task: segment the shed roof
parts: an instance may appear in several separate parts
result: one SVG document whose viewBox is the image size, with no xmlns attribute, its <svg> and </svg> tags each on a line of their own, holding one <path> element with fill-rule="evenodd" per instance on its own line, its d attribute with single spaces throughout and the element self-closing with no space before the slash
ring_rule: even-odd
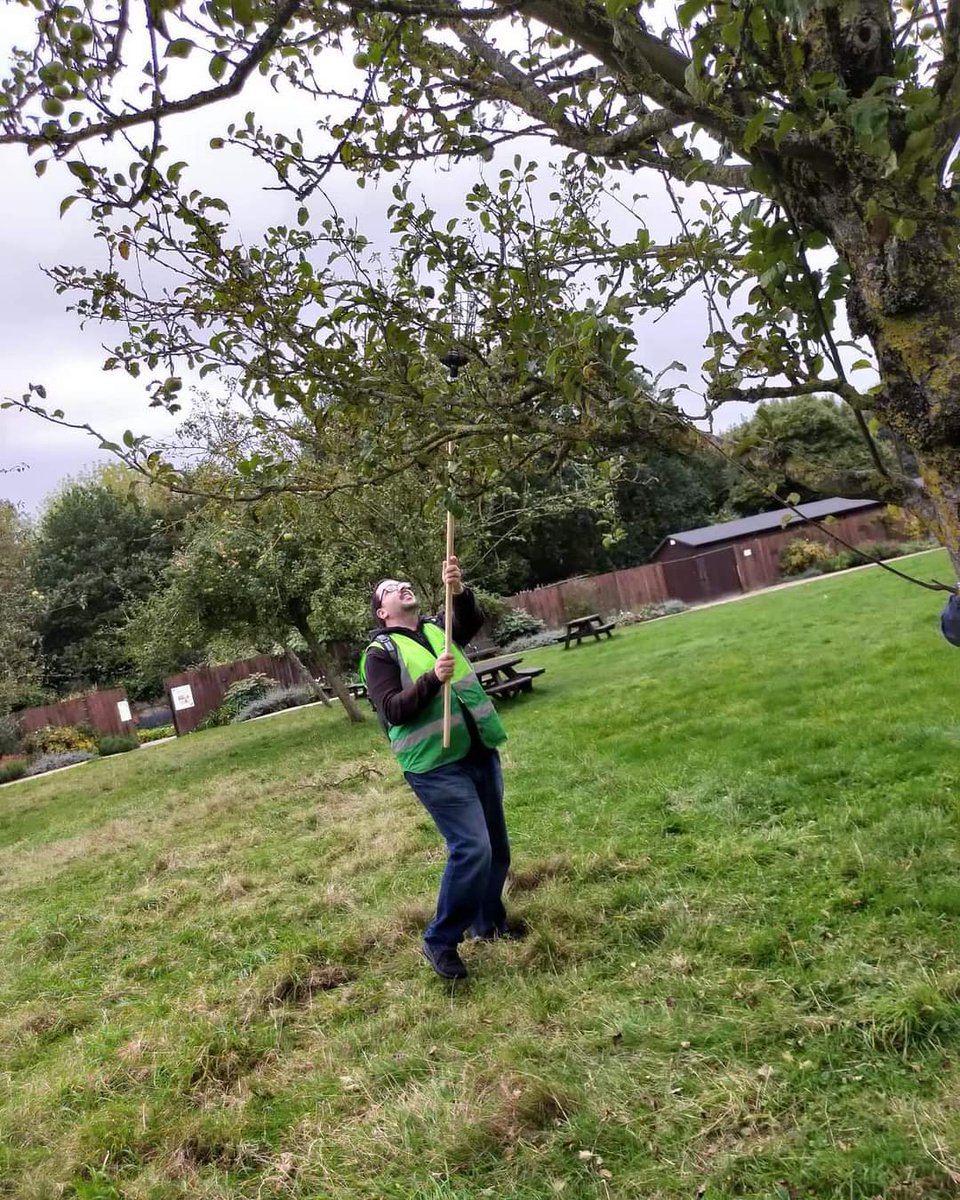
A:
<svg viewBox="0 0 960 1200">
<path fill-rule="evenodd" d="M 829 499 L 799 504 L 797 508 L 802 517 L 793 509 L 784 508 L 731 521 L 670 534 L 661 541 L 654 552 L 654 557 L 665 544 L 677 542 L 687 546 L 697 547 L 748 536 L 801 523 L 806 519 L 821 519 L 830 516 L 876 506 L 882 502 L 872 499 L 851 499 L 837 497 Z"/>
</svg>

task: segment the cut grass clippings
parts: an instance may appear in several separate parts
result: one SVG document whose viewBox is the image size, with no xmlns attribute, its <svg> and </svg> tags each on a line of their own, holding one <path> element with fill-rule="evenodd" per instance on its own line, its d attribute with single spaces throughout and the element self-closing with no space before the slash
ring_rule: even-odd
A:
<svg viewBox="0 0 960 1200">
<path fill-rule="evenodd" d="M 871 570 L 619 632 L 605 644 L 531 652 L 528 661 L 548 667 L 531 696 L 502 706 L 510 736 L 503 758 L 515 861 L 511 906 L 532 928 L 526 942 L 468 945 L 471 980 L 454 991 L 418 959 L 419 932 L 429 918 L 443 855 L 432 825 L 404 784 L 373 720 L 357 729 L 323 708 L 216 730 L 5 789 L 0 802 L 0 1195 L 26 1200 L 299 1197 L 362 1200 L 438 1198 L 943 1197 L 956 1195 L 960 1178 L 960 914 L 958 653 L 937 632 L 938 598 Z M 926 578 L 948 570 L 937 553 L 909 565 Z"/>
</svg>

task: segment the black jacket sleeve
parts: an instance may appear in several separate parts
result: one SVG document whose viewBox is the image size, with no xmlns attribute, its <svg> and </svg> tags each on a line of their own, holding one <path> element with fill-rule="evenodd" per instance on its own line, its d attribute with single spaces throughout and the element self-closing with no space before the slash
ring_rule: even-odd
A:
<svg viewBox="0 0 960 1200">
<path fill-rule="evenodd" d="M 471 589 L 465 587 L 463 592 L 459 595 L 454 597 L 453 612 L 453 640 L 460 646 L 465 646 L 474 638 L 481 628 L 485 619 L 485 615 L 479 605 Z M 443 625 L 443 613 L 438 615 L 437 620 Z"/>
<path fill-rule="evenodd" d="M 406 689 L 402 689 L 399 665 L 386 650 L 376 648 L 369 651 L 366 658 L 365 673 L 368 696 L 383 719 L 392 726 L 410 723 L 430 703 L 441 689 L 442 685 L 432 669 L 423 674 Z"/>
<path fill-rule="evenodd" d="M 385 649 L 374 647 L 366 655 L 365 674 L 368 696 L 382 718 L 390 725 L 406 724 L 412 721 L 431 703 L 442 687 L 433 670 L 428 670 L 404 690 L 402 686 L 399 664 Z M 472 592 L 465 588 L 463 592 L 454 598 L 453 640 L 461 646 L 469 642 L 481 628 L 485 618 Z M 442 614 L 438 619 L 442 623 Z"/>
</svg>

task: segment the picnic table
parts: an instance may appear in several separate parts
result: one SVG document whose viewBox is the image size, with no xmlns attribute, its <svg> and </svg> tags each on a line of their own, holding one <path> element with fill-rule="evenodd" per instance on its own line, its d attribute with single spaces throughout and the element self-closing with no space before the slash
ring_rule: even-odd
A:
<svg viewBox="0 0 960 1200">
<path fill-rule="evenodd" d="M 357 682 L 355 683 L 348 683 L 346 686 L 349 693 L 356 699 L 362 699 L 367 697 L 367 690 L 364 684 Z M 326 699 L 331 700 L 335 698 L 335 693 L 325 678 L 321 676 L 315 680 Z"/>
<path fill-rule="evenodd" d="M 478 679 L 487 695 L 509 697 L 532 689 L 533 679 L 544 672 L 545 668 L 539 667 L 519 669 L 519 665 L 522 661 L 522 655 L 513 654 L 475 662 L 474 669 Z"/>
<path fill-rule="evenodd" d="M 500 648 L 494 645 L 480 648 L 467 647 L 467 654 L 470 660 L 475 663 L 490 658 L 497 657 L 500 653 Z"/>
<path fill-rule="evenodd" d="M 582 639 L 592 635 L 599 642 L 601 633 L 611 638 L 614 627 L 613 622 L 603 623 L 601 614 L 595 613 L 586 616 L 567 621 L 563 638 L 565 650 L 569 649 L 571 641 L 575 641 L 578 646 Z"/>
</svg>

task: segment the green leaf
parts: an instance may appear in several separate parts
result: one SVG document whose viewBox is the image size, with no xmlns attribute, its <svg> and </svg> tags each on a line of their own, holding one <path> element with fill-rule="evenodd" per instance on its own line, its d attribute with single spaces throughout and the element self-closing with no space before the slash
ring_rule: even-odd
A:
<svg viewBox="0 0 960 1200">
<path fill-rule="evenodd" d="M 894 233 L 896 237 L 908 240 L 912 238 L 917 232 L 918 224 L 914 219 L 905 217 L 899 217 L 894 225 Z"/>
<path fill-rule="evenodd" d="M 689 95 L 696 100 L 706 100 L 709 91 L 708 81 L 702 73 L 701 68 L 695 61 L 691 61 L 684 72 L 684 85 Z"/>
<path fill-rule="evenodd" d="M 873 365 L 867 358 L 859 358 L 851 365 L 850 370 L 853 371 L 867 369 L 871 369 Z"/>
<path fill-rule="evenodd" d="M 787 495 L 786 500 L 786 505 L 798 505 L 800 502 L 800 496 L 797 492 L 792 492 Z"/>
<path fill-rule="evenodd" d="M 88 165 L 79 161 L 71 161 L 66 164 L 69 171 L 84 184 L 91 184 L 94 180 L 94 173 Z"/>
<path fill-rule="evenodd" d="M 774 143 L 776 148 L 779 149 L 782 141 L 797 125 L 797 116 L 793 113 L 788 111 L 783 114 L 781 118 L 774 136 Z"/>
<path fill-rule="evenodd" d="M 176 58 L 183 59 L 187 58 L 195 47 L 194 42 L 190 39 L 186 38 L 174 39 L 169 43 L 165 51 L 165 58 Z"/>
<path fill-rule="evenodd" d="M 59 213 L 61 219 L 69 209 L 76 201 L 79 197 L 76 195 L 71 195 L 66 197 L 61 201 Z"/>
<path fill-rule="evenodd" d="M 750 119 L 745 129 L 743 141 L 743 149 L 748 154 L 762 134 L 766 120 L 768 110 L 761 108 Z"/>
<path fill-rule="evenodd" d="M 309 220 L 309 211 L 306 206 L 302 206 L 298 209 L 297 218 L 297 222 L 300 227 L 305 226 Z"/>
<path fill-rule="evenodd" d="M 225 55 L 217 54 L 211 60 L 209 66 L 209 73 L 215 82 L 219 82 L 223 77 L 226 72 L 229 61 Z"/>
<path fill-rule="evenodd" d="M 699 16 L 703 12 L 709 7 L 710 0 L 685 0 L 685 2 L 678 7 L 677 14 L 678 20 L 681 28 L 685 29 L 689 29 L 695 17 Z"/>
</svg>

